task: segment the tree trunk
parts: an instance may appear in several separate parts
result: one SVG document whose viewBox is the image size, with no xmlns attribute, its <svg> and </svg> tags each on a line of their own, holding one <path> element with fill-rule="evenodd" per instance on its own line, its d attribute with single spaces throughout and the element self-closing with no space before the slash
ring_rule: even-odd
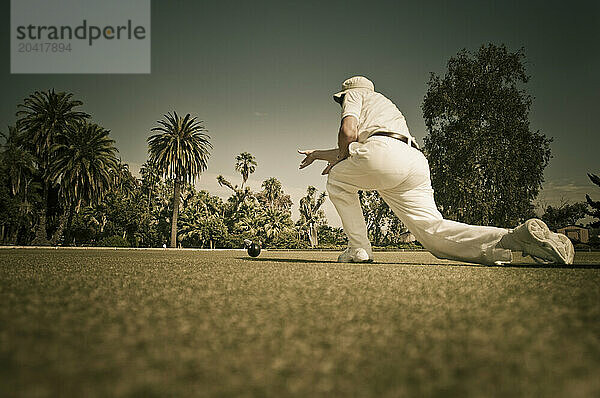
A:
<svg viewBox="0 0 600 398">
<path fill-rule="evenodd" d="M 71 218 L 74 211 L 74 204 L 70 204 L 67 210 L 63 213 L 59 219 L 59 225 L 52 237 L 50 243 L 52 246 L 56 246 L 63 234 L 66 226 Z"/>
<path fill-rule="evenodd" d="M 67 245 L 70 239 L 72 237 L 67 234 L 71 232 L 73 218 L 75 213 L 74 209 L 70 211 L 68 220 L 67 220 L 65 237 L 64 240 L 64 241 Z M 78 207 L 77 212 L 78 213 L 79 213 L 80 207 Z M 73 240 L 74 242 L 74 237 Z"/>
<path fill-rule="evenodd" d="M 181 188 L 180 183 L 176 178 L 174 182 L 174 187 L 173 210 L 172 216 L 171 235 L 171 239 L 170 248 L 177 248 L 177 224 L 179 208 L 180 194 L 180 190 Z"/>
<path fill-rule="evenodd" d="M 44 182 L 43 187 L 42 200 L 42 204 L 41 209 L 38 210 L 38 216 L 39 220 L 36 229 L 35 233 L 35 237 L 31 243 L 32 245 L 39 246 L 48 246 L 50 243 L 47 237 L 46 222 L 46 215 L 48 203 L 48 193 L 49 187 L 47 182 Z"/>
<path fill-rule="evenodd" d="M 62 236 L 69 216 L 68 211 L 66 211 L 60 216 L 59 221 L 59 225 L 57 229 L 54 233 L 50 241 L 50 245 L 55 246 L 56 246 L 58 242 Z"/>
<path fill-rule="evenodd" d="M 14 246 L 17 242 L 19 229 L 20 229 L 20 225 L 16 225 L 18 226 L 12 230 L 10 236 L 9 240 L 9 244 Z"/>
<path fill-rule="evenodd" d="M 19 228 L 17 228 L 13 230 L 11 234 L 9 244 L 13 246 L 16 245 L 18 237 Z"/>
<path fill-rule="evenodd" d="M 318 238 L 317 225 L 312 223 L 310 224 L 309 225 L 309 240 L 312 248 L 318 245 Z"/>
</svg>

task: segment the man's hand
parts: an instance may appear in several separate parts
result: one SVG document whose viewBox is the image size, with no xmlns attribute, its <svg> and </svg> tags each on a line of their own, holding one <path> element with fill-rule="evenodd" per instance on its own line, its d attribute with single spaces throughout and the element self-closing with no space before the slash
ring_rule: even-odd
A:
<svg viewBox="0 0 600 398">
<path fill-rule="evenodd" d="M 313 163 L 317 159 L 315 154 L 316 150 L 298 150 L 298 153 L 305 155 L 305 157 L 302 161 L 298 169 L 302 169 L 308 166 Z"/>
<path fill-rule="evenodd" d="M 298 169 L 302 169 L 312 164 L 316 160 L 324 160 L 332 163 L 336 161 L 338 154 L 338 150 L 336 147 L 335 149 L 323 150 L 298 150 L 298 153 L 302 154 L 306 156 L 302 161 Z"/>
</svg>

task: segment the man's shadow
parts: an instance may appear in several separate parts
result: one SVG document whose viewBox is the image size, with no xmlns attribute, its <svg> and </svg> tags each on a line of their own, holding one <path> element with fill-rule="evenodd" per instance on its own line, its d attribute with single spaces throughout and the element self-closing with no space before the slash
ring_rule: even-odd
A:
<svg viewBox="0 0 600 398">
<path fill-rule="evenodd" d="M 470 267 L 493 268 L 523 268 L 562 269 L 600 269 L 600 264 L 575 264 L 567 265 L 527 263 L 520 263 L 501 265 L 487 265 L 468 263 L 440 263 L 436 264 L 405 262 L 381 262 L 375 261 L 368 263 L 345 263 L 360 266 L 403 265 L 412 265 L 416 266 L 429 265 L 433 267 Z M 294 263 L 315 264 L 341 264 L 334 260 L 295 259 L 285 258 L 270 258 L 248 257 L 239 257 L 236 259 L 252 262 Z"/>
</svg>

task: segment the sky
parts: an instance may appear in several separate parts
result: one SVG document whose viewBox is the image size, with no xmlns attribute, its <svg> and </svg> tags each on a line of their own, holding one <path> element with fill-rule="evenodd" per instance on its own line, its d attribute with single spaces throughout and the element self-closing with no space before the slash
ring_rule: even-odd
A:
<svg viewBox="0 0 600 398">
<path fill-rule="evenodd" d="M 189 113 L 203 120 L 214 146 L 207 169 L 196 186 L 226 198 L 230 192 L 216 183 L 216 176 L 222 174 L 239 184 L 240 178 L 234 169 L 235 156 L 244 150 L 254 154 L 259 165 L 250 179 L 250 187 L 258 190 L 263 180 L 276 176 L 294 201 L 293 217 L 297 217 L 297 204 L 309 184 L 324 191 L 326 181 L 320 164 L 299 172 L 297 149 L 336 147 L 340 110 L 331 96 L 348 76 L 365 75 L 375 83 L 375 89 L 390 98 L 404 114 L 411 132 L 421 144 L 426 133 L 421 107 L 430 73 L 444 74 L 448 59 L 464 48 L 473 51 L 486 43 L 506 44 L 510 50 L 525 49 L 527 73 L 532 77 L 526 87 L 534 99 L 530 116 L 531 128 L 554 138 L 552 159 L 545 171 L 545 184 L 538 201 L 557 205 L 561 200 L 584 201 L 586 192 L 599 199 L 600 191 L 587 179 L 586 172 L 600 173 L 600 139 L 597 119 L 600 91 L 600 2 L 590 1 L 374 1 L 151 1 L 151 74 L 10 74 L 10 1 L 2 0 L 0 14 L 5 20 L 0 26 L 1 37 L 0 80 L 3 91 L 0 101 L 0 130 L 15 122 L 16 105 L 36 90 L 72 91 L 95 121 L 110 130 L 121 157 L 135 173 L 147 158 L 147 136 L 166 112 Z M 325 209 L 331 226 L 341 225 L 333 207 L 328 200 Z"/>
</svg>

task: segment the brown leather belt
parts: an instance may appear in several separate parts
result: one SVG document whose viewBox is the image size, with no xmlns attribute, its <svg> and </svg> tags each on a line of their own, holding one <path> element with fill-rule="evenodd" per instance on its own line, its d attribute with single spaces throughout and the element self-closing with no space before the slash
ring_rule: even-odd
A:
<svg viewBox="0 0 600 398">
<path fill-rule="evenodd" d="M 373 136 L 384 136 L 393 138 L 401 141 L 408 145 L 409 144 L 409 140 L 407 137 L 400 134 L 395 133 L 391 132 L 377 132 L 370 135 Z M 415 142 L 411 140 L 410 145 L 414 148 L 420 150 L 420 149 L 416 144 Z"/>
</svg>

